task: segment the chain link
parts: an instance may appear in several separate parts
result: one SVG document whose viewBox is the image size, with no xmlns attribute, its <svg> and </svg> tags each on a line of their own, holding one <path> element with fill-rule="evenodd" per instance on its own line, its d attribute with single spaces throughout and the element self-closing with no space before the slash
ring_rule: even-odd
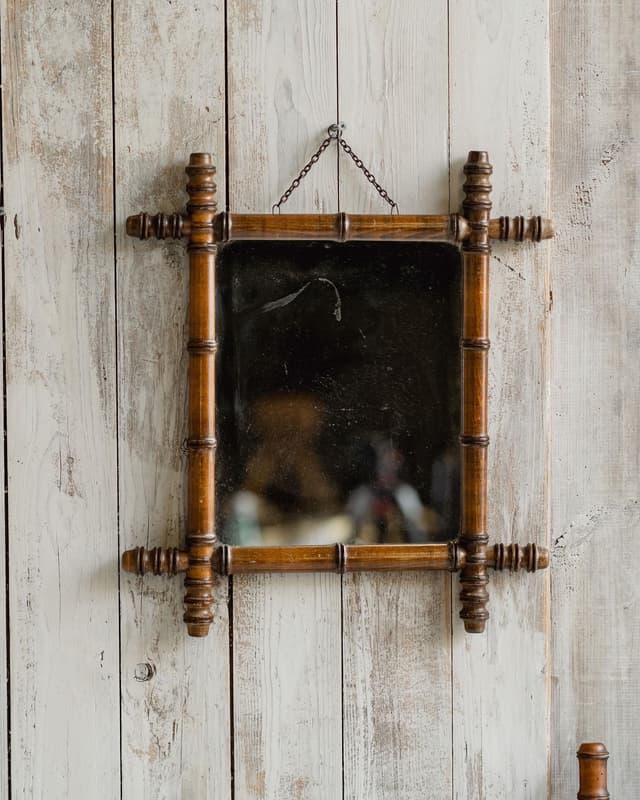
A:
<svg viewBox="0 0 640 800">
<path fill-rule="evenodd" d="M 301 182 L 311 170 L 317 162 L 322 154 L 330 145 L 333 137 L 329 135 L 323 141 L 317 150 L 313 155 L 278 201 L 272 207 L 272 213 L 276 214 L 276 209 L 280 212 L 280 207 L 288 200 L 291 195 L 299 186 Z"/>
<path fill-rule="evenodd" d="M 382 199 L 390 205 L 391 209 L 391 213 L 399 213 L 398 204 L 390 197 L 388 193 L 378 182 L 375 177 L 368 169 L 346 141 L 342 137 L 338 139 L 338 143 L 342 148 L 351 158 L 354 162 L 357 168 L 362 171 L 368 181 L 376 190 Z"/>
<path fill-rule="evenodd" d="M 281 206 L 286 203 L 293 192 L 299 187 L 301 182 L 311 170 L 318 161 L 323 152 L 330 146 L 332 140 L 336 140 L 337 143 L 354 162 L 357 168 L 362 171 L 368 181 L 376 190 L 382 199 L 390 205 L 392 213 L 399 213 L 398 205 L 389 195 L 387 191 L 383 188 L 346 141 L 341 135 L 344 123 L 330 125 L 328 134 L 291 184 L 277 202 L 272 207 L 272 213 L 280 212 Z"/>
</svg>

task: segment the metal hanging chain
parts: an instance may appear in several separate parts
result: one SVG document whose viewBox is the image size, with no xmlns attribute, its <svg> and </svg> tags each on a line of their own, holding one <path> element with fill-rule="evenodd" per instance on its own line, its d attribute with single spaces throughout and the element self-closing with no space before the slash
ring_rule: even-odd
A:
<svg viewBox="0 0 640 800">
<path fill-rule="evenodd" d="M 337 139 L 339 145 L 351 158 L 354 162 L 357 168 L 361 170 L 370 184 L 374 187 L 381 198 L 391 206 L 391 213 L 399 213 L 399 208 L 397 203 L 390 197 L 388 193 L 378 182 L 373 174 L 367 168 L 362 161 L 353 150 L 343 137 Z"/>
<path fill-rule="evenodd" d="M 322 142 L 319 147 L 288 188 L 281 197 L 279 201 L 272 206 L 272 213 L 276 214 L 276 209 L 280 212 L 280 207 L 287 201 L 293 192 L 297 189 L 301 182 L 311 170 L 317 162 L 322 154 L 330 145 L 333 138 L 337 138 L 329 134 Z"/>
<path fill-rule="evenodd" d="M 342 132 L 346 127 L 344 123 L 329 125 L 326 137 L 313 155 L 278 201 L 272 207 L 272 213 L 280 212 L 281 206 L 285 203 L 318 161 L 323 152 L 328 149 L 333 139 L 354 162 L 357 168 L 362 171 L 368 182 L 372 185 L 383 200 L 388 203 L 391 208 L 391 213 L 399 213 L 398 204 L 390 197 L 388 193 L 378 182 L 375 177 L 342 136 Z"/>
</svg>

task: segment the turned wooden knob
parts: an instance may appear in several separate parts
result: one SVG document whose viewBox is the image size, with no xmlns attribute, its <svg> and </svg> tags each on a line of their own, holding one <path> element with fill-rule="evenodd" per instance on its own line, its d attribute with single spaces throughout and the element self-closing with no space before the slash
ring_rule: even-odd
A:
<svg viewBox="0 0 640 800">
<path fill-rule="evenodd" d="M 609 800 L 610 796 L 607 787 L 607 762 L 609 755 L 604 744 L 600 743 L 582 743 L 577 753 L 579 763 L 579 790 L 577 796 L 578 800 Z"/>
<path fill-rule="evenodd" d="M 176 575 L 187 571 L 189 559 L 188 553 L 175 548 L 155 548 L 148 550 L 141 547 L 128 550 L 123 553 L 121 562 L 124 571 L 142 576 L 146 574 L 163 575 Z"/>
<path fill-rule="evenodd" d="M 554 230 L 552 220 L 538 216 L 533 216 L 527 219 L 523 216 L 503 216 L 489 221 L 489 235 L 491 239 L 502 241 L 513 241 L 517 242 L 530 241 L 537 242 L 553 238 Z"/>
<path fill-rule="evenodd" d="M 126 235 L 143 240 L 154 238 L 159 240 L 168 239 L 180 239 L 189 235 L 189 220 L 184 218 L 180 213 L 169 214 L 160 213 L 152 215 L 145 212 L 140 212 L 139 214 L 128 217 L 126 221 Z"/>
<path fill-rule="evenodd" d="M 528 572 L 534 572 L 540 569 L 546 569 L 549 565 L 549 550 L 545 547 L 541 547 L 533 543 L 522 546 L 518 544 L 505 545 L 500 543 L 493 546 L 493 566 L 496 571 L 508 570 L 514 572 L 524 568 Z"/>
</svg>

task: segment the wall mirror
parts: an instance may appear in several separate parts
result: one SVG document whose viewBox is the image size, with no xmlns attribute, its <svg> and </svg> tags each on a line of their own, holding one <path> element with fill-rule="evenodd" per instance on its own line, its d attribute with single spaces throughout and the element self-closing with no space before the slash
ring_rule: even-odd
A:
<svg viewBox="0 0 640 800">
<path fill-rule="evenodd" d="M 440 243 L 400 243 L 390 248 L 386 243 L 276 242 L 233 242 L 223 249 L 217 264 L 217 404 L 216 527 L 220 540 L 229 545 L 412 544 L 456 539 L 459 520 L 459 457 L 461 257 L 457 247 Z"/>
<path fill-rule="evenodd" d="M 184 214 L 138 214 L 127 219 L 127 233 L 140 239 L 185 239 L 189 257 L 188 409 L 186 535 L 188 548 L 136 548 L 123 553 L 123 569 L 141 575 L 185 575 L 185 620 L 190 636 L 205 636 L 214 619 L 213 587 L 218 576 L 275 571 L 444 570 L 461 573 L 460 614 L 467 632 L 483 632 L 487 618 L 489 569 L 534 570 L 548 566 L 548 550 L 534 545 L 490 543 L 487 521 L 489 270 L 492 241 L 539 242 L 554 235 L 550 221 L 537 217 L 491 217 L 491 166 L 486 151 L 470 151 L 464 172 L 462 215 L 241 214 L 217 213 L 213 159 L 208 153 L 193 154 L 187 167 L 189 201 Z"/>
</svg>

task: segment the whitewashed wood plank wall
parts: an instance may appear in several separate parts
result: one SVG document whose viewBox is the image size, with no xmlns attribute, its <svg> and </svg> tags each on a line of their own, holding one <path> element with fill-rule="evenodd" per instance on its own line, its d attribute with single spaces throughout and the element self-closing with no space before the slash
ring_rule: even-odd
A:
<svg viewBox="0 0 640 800">
<path fill-rule="evenodd" d="M 205 148 L 224 153 L 224 48 L 208 48 L 224 31 L 224 7 L 216 3 L 133 3 L 114 1 L 114 180 L 116 263 L 120 547 L 179 546 L 184 540 L 183 482 L 185 471 L 183 444 L 186 434 L 186 362 L 184 355 L 187 277 L 184 249 L 180 245 L 148 246 L 125 236 L 124 222 L 132 207 L 177 210 L 184 206 L 185 153 Z M 123 797 L 213 797 L 225 800 L 231 796 L 229 777 L 230 740 L 229 671 L 226 583 L 218 584 L 217 620 L 211 636 L 199 643 L 183 635 L 181 581 L 143 581 L 121 576 L 121 776 Z M 187 70 L 188 53 L 208 53 L 195 70 Z M 219 159 L 217 181 L 225 184 L 225 159 Z"/>
<path fill-rule="evenodd" d="M 584 2 L 577 17 L 570 3 L 560 5 L 552 18 L 553 143 L 552 160 L 552 207 L 559 231 L 552 261 L 553 320 L 552 405 L 553 542 L 552 599 L 552 796 L 570 798 L 572 783 L 571 747 L 574 741 L 602 739 L 611 751 L 610 797 L 635 798 L 640 791 L 640 763 L 636 754 L 640 735 L 640 587 L 635 566 L 640 512 L 640 370 L 638 356 L 640 341 L 640 202 L 639 183 L 640 79 L 638 49 L 640 26 L 637 4 L 630 0 L 616 0 L 610 3 Z"/>
<path fill-rule="evenodd" d="M 11 757 L 9 776 L 13 797 L 116 797 L 119 792 L 119 663 L 118 534 L 115 293 L 112 189 L 113 155 L 111 74 L 111 7 L 107 2 L 64 4 L 45 2 L 2 4 L 3 145 L 4 197 L 8 200 L 5 234 L 6 417 L 7 511 Z"/>
<path fill-rule="evenodd" d="M 632 0 L 603 3 L 535 0 L 261 0 L 105 2 L 2 0 L 2 165 L 5 205 L 3 304 L 6 398 L 2 575 L 8 566 L 0 612 L 7 621 L 7 645 L 0 654 L 0 705 L 0 796 L 10 798 L 182 798 L 186 800 L 411 800 L 421 798 L 540 800 L 576 796 L 575 748 L 581 740 L 604 740 L 610 746 L 612 797 L 635 798 L 640 780 L 635 744 L 640 739 L 638 591 L 633 540 L 640 518 L 638 499 L 638 231 L 638 25 Z M 140 581 L 118 572 L 118 552 L 136 544 L 174 546 L 182 542 L 186 273 L 181 245 L 138 244 L 124 236 L 124 218 L 140 209 L 172 211 L 183 206 L 184 165 L 191 150 L 215 153 L 220 203 L 238 211 L 267 211 L 337 118 L 346 121 L 348 140 L 408 214 L 458 210 L 465 152 L 486 147 L 494 165 L 494 213 L 545 213 L 551 206 L 559 233 L 556 242 L 539 248 L 496 246 L 492 264 L 490 430 L 490 533 L 501 540 L 554 542 L 554 566 L 549 576 L 492 579 L 490 629 L 485 637 L 467 638 L 457 617 L 458 583 L 446 575 L 258 576 L 219 582 L 216 622 L 207 641 L 188 640 L 181 622 L 182 582 Z M 287 206 L 295 211 L 381 211 L 381 201 L 348 162 L 326 155 Z"/>
<path fill-rule="evenodd" d="M 545 796 L 547 785 L 548 731 L 546 672 L 548 574 L 531 579 L 515 580 L 509 575 L 493 576 L 490 592 L 492 620 L 484 637 L 466 637 L 458 624 L 454 625 L 453 652 L 453 749 L 455 797 L 517 798 L 536 800 Z M 548 205 L 549 135 L 549 65 L 547 0 L 517 3 L 456 0 L 450 5 L 451 133 L 451 190 L 453 210 L 460 206 L 459 172 L 471 140 L 488 149 L 494 165 L 492 215 L 545 213 Z M 489 423 L 489 532 L 502 541 L 548 543 L 548 281 L 549 247 L 495 245 L 491 262 L 491 287 Z"/>
</svg>

